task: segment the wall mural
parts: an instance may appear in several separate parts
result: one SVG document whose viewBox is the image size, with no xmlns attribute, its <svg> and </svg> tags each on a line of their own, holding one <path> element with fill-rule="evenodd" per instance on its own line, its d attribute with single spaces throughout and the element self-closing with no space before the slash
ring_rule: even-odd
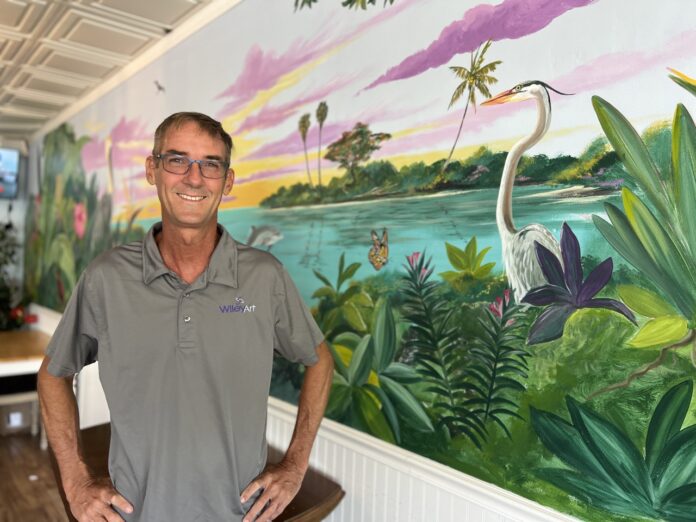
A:
<svg viewBox="0 0 696 522">
<path fill-rule="evenodd" d="M 217 116 L 235 138 L 236 185 L 221 207 L 220 220 L 237 239 L 271 251 L 288 267 L 331 345 L 337 366 L 327 416 L 581 519 L 602 521 L 634 518 L 690 520 L 696 507 L 696 418 L 693 397 L 696 356 L 696 136 L 692 116 L 696 92 L 696 30 L 692 29 L 696 6 L 682 2 L 648 2 L 638 11 L 629 0 L 504 0 L 495 4 L 413 0 L 335 2 L 311 0 L 264 3 L 246 0 L 44 137 L 41 190 L 28 212 L 26 290 L 40 303 L 62 310 L 80 272 L 93 257 L 110 246 L 140 238 L 159 215 L 155 191 L 145 182 L 144 165 L 156 124 L 172 111 L 196 110 Z M 274 372 L 273 395 L 294 401 L 303 370 L 278 360 Z"/>
</svg>

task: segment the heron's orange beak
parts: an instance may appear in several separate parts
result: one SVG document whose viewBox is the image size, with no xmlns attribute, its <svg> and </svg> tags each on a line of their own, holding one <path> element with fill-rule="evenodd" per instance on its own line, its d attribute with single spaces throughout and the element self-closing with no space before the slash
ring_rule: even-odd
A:
<svg viewBox="0 0 696 522">
<path fill-rule="evenodd" d="M 506 103 L 513 101 L 519 101 L 514 99 L 516 94 L 512 88 L 508 90 L 504 91 L 480 104 L 483 105 L 494 105 Z"/>
</svg>

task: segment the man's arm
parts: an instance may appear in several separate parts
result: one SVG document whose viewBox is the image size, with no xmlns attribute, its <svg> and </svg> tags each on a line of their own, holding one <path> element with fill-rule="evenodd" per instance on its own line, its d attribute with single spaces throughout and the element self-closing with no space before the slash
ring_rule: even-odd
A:
<svg viewBox="0 0 696 522">
<path fill-rule="evenodd" d="M 263 488 L 263 492 L 244 518 L 244 522 L 258 521 L 263 522 L 269 521 L 280 515 L 299 490 L 308 467 L 310 454 L 328 399 L 331 386 L 334 366 L 333 357 L 324 341 L 316 349 L 319 360 L 315 365 L 306 368 L 304 380 L 300 394 L 297 419 L 289 447 L 282 461 L 275 465 L 270 465 L 242 492 L 241 499 L 243 503 L 258 490 Z M 267 509 L 259 515 L 261 511 L 268 502 L 270 503 Z"/>
<path fill-rule="evenodd" d="M 81 446 L 77 405 L 72 385 L 73 377 L 55 377 L 46 370 L 51 358 L 46 356 L 38 373 L 37 382 L 43 420 L 49 442 L 59 467 L 62 484 L 71 510 L 78 522 L 88 522 L 105 519 L 110 522 L 118 522 L 124 520 L 111 508 L 112 504 L 127 513 L 132 512 L 132 506 L 115 490 L 109 478 L 95 478 L 85 464 Z"/>
</svg>

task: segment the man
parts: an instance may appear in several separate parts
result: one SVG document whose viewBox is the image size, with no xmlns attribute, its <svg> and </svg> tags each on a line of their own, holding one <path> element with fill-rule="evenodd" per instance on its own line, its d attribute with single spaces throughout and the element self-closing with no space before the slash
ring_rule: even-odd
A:
<svg viewBox="0 0 696 522">
<path fill-rule="evenodd" d="M 157 188 L 163 221 L 153 226 L 143 241 L 117 247 L 94 260 L 81 277 L 51 342 L 38 377 L 40 398 L 47 434 L 58 463 L 66 496 L 75 517 L 82 521 L 237 521 L 270 520 L 279 515 L 297 492 L 308 465 L 309 454 L 327 402 L 334 363 L 319 330 L 284 268 L 271 254 L 236 243 L 216 221 L 220 199 L 231 191 L 235 174 L 229 167 L 232 141 L 217 121 L 199 113 L 177 113 L 165 119 L 156 131 L 153 155 L 146 159 L 146 180 Z M 82 459 L 72 378 L 82 367 L 98 359 L 101 380 L 111 415 L 110 477 L 94 477 Z M 307 366 L 293 438 L 281 464 L 266 467 L 265 421 L 273 351 Z"/>
</svg>

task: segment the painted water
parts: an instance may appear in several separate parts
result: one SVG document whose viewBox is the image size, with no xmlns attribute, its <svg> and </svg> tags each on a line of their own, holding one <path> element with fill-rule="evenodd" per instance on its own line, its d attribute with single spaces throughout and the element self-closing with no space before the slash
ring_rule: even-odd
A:
<svg viewBox="0 0 696 522">
<path fill-rule="evenodd" d="M 471 191 L 306 207 L 298 207 L 281 209 L 243 208 L 220 212 L 219 220 L 238 241 L 246 242 L 252 226 L 271 225 L 284 237 L 271 247 L 271 252 L 283 262 L 295 281 L 307 303 L 312 303 L 311 295 L 321 284 L 311 271 L 316 269 L 335 281 L 339 256 L 345 251 L 346 263 L 359 262 L 363 264 L 354 277 L 360 279 L 376 273 L 366 257 L 372 244 L 370 231 L 387 228 L 389 236 L 389 261 L 382 270 L 401 270 L 406 256 L 416 251 L 424 251 L 432 258 L 436 273 L 452 269 L 445 251 L 445 241 L 463 248 L 472 235 L 476 235 L 479 249 L 491 246 L 485 261 L 497 263 L 493 273 L 503 272 L 501 246 L 495 220 L 496 188 Z M 564 221 L 570 225 L 580 241 L 583 253 L 603 258 L 614 254 L 592 222 L 593 213 L 606 218 L 603 205 L 606 201 L 620 205 L 619 194 L 571 198 L 559 198 L 556 187 L 525 186 L 516 188 L 513 203 L 515 225 L 519 228 L 530 223 L 543 224 L 558 238 Z"/>
</svg>

